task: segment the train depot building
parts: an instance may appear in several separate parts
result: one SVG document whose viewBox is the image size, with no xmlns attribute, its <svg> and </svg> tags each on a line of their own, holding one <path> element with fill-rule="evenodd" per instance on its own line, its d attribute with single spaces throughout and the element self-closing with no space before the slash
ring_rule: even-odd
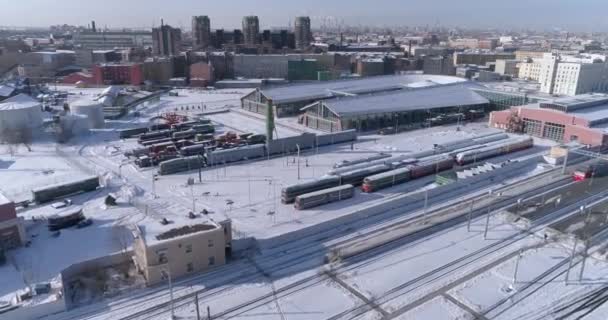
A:
<svg viewBox="0 0 608 320">
<path fill-rule="evenodd" d="M 361 131 L 373 130 L 389 127 L 415 127 L 431 121 L 441 122 L 442 117 L 451 116 L 460 117 L 462 121 L 473 118 L 473 114 L 483 115 L 491 102 L 471 89 L 477 85 L 471 83 L 457 83 L 404 90 L 358 96 L 336 98 L 328 100 L 321 100 L 302 109 L 305 112 L 303 122 L 307 127 L 330 132 L 354 129 Z"/>
<path fill-rule="evenodd" d="M 492 127 L 503 129 L 514 132 L 522 132 L 534 136 L 548 139 L 563 143 L 574 142 L 593 146 L 608 145 L 608 95 L 592 93 L 569 97 L 555 99 L 511 108 L 507 110 L 492 112 L 489 121 Z"/>
<path fill-rule="evenodd" d="M 461 78 L 446 76 L 415 74 L 401 75 L 381 76 L 358 79 L 341 80 L 271 87 L 249 93 L 241 98 L 241 107 L 248 111 L 265 114 L 266 107 L 270 102 L 277 117 L 293 116 L 301 113 L 301 109 L 320 100 L 386 92 L 441 85 L 463 82 L 467 81 Z"/>
</svg>

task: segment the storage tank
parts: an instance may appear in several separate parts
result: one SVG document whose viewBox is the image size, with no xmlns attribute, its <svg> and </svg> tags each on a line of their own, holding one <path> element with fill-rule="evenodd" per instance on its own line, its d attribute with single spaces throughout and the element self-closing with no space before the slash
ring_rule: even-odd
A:
<svg viewBox="0 0 608 320">
<path fill-rule="evenodd" d="M 30 130 L 41 127 L 42 125 L 42 114 L 41 103 L 29 96 L 24 94 L 19 94 L 19 95 L 6 99 L 0 103 L 0 134 L 8 130 L 14 130 L 26 128 Z"/>
<path fill-rule="evenodd" d="M 73 115 L 83 115 L 88 117 L 90 125 L 90 128 L 97 129 L 104 128 L 105 124 L 104 115 L 104 107 L 102 103 L 95 101 L 87 99 L 81 99 L 70 103 L 70 110 Z"/>
</svg>

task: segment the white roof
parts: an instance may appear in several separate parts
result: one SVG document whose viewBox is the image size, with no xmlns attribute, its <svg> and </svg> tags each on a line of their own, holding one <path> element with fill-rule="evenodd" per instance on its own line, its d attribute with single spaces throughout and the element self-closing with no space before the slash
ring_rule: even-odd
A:
<svg viewBox="0 0 608 320">
<path fill-rule="evenodd" d="M 38 101 L 25 94 L 21 94 L 12 97 L 5 100 L 0 103 L 0 110 L 14 110 L 27 109 L 37 107 L 41 105 Z"/>
<path fill-rule="evenodd" d="M 472 90 L 471 89 L 479 86 L 473 83 L 465 83 L 421 88 L 417 89 L 394 91 L 378 94 L 372 94 L 365 96 L 357 96 L 327 100 L 323 102 L 327 107 L 339 116 L 409 111 L 461 106 L 469 106 L 485 104 L 489 103 L 489 101 Z"/>
<path fill-rule="evenodd" d="M 104 105 L 100 102 L 89 98 L 81 98 L 83 99 L 79 99 L 72 102 L 70 102 L 70 106 L 76 106 L 80 107 L 85 106 L 97 106 Z"/>
<path fill-rule="evenodd" d="M 285 103 L 308 100 L 314 100 L 332 98 L 348 94 L 359 94 L 374 93 L 386 91 L 402 89 L 410 84 L 426 81 L 430 81 L 440 84 L 448 84 L 452 83 L 465 82 L 466 80 L 462 78 L 447 76 L 416 74 L 400 75 L 380 76 L 357 79 L 341 80 L 273 87 L 261 90 L 266 97 L 270 98 L 276 103 Z"/>
</svg>

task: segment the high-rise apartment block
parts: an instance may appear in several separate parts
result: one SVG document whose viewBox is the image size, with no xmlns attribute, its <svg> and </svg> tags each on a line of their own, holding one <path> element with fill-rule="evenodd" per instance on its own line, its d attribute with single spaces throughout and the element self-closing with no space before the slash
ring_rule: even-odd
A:
<svg viewBox="0 0 608 320">
<path fill-rule="evenodd" d="M 303 17 L 296 17 L 295 21 L 294 32 L 295 34 L 296 48 L 301 49 L 305 49 L 310 45 L 312 38 L 311 25 L 311 21 L 309 17 L 301 16 Z"/>
<path fill-rule="evenodd" d="M 535 60 L 532 64 L 540 71 L 538 76 L 542 92 L 551 94 L 572 96 L 592 92 L 608 92 L 608 66 L 605 56 L 592 54 L 568 55 L 563 55 L 548 53 L 541 59 Z"/>
<path fill-rule="evenodd" d="M 161 27 L 157 28 L 153 28 L 152 34 L 153 40 L 153 51 L 154 55 L 165 56 L 172 56 L 179 55 L 181 47 L 181 30 L 178 28 L 174 28 L 168 25 L 161 24 Z"/>
<path fill-rule="evenodd" d="M 211 46 L 211 25 L 210 20 L 208 16 L 194 16 L 192 19 L 192 30 L 194 42 L 194 47 L 197 49 L 205 49 Z"/>
<path fill-rule="evenodd" d="M 259 20 L 257 16 L 244 16 L 242 23 L 242 30 L 244 37 L 244 43 L 247 45 L 254 45 L 258 44 L 258 39 L 260 32 Z"/>
</svg>

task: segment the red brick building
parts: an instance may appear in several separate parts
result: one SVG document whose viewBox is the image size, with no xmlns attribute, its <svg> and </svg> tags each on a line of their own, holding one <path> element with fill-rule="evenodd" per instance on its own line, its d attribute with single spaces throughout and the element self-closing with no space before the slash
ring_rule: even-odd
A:
<svg viewBox="0 0 608 320">
<path fill-rule="evenodd" d="M 132 85 L 137 86 L 143 84 L 144 81 L 142 64 L 138 63 L 127 63 L 123 64 L 103 64 L 94 66 L 93 71 L 93 75 L 95 80 L 95 84 L 102 85 Z"/>
<path fill-rule="evenodd" d="M 608 146 L 608 95 L 602 94 L 586 94 L 567 98 L 559 98 L 552 101 L 514 107 L 508 110 L 492 112 L 490 116 L 490 125 L 497 128 L 506 129 L 518 128 L 524 132 L 531 135 L 565 143 L 577 141 L 582 144 L 596 146 L 601 145 Z"/>
<path fill-rule="evenodd" d="M 190 70 L 191 86 L 203 86 L 200 84 L 208 85 L 213 84 L 215 80 L 214 75 L 214 70 L 213 66 L 209 63 L 205 62 L 198 62 L 190 65 Z"/>
<path fill-rule="evenodd" d="M 0 193 L 0 248 L 10 249 L 21 246 L 25 243 L 25 230 L 23 224 L 23 219 L 17 216 L 14 202 L 9 200 Z"/>
</svg>

